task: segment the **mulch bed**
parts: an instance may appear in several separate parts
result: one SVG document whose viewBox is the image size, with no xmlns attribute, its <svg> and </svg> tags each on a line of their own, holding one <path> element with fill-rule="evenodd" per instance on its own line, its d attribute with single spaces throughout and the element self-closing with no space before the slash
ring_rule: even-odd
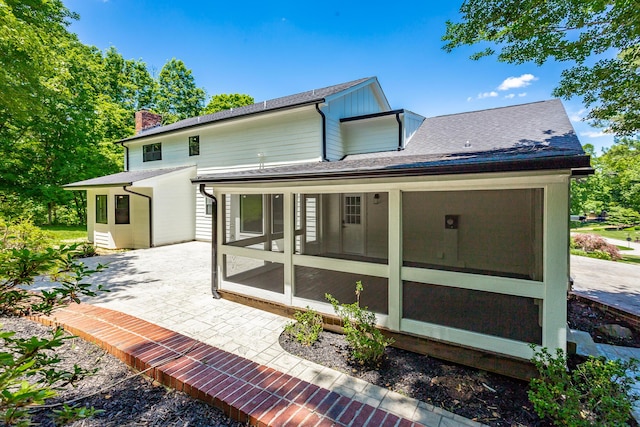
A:
<svg viewBox="0 0 640 427">
<path fill-rule="evenodd" d="M 79 338 L 66 341 L 59 353 L 62 357 L 60 366 L 70 370 L 74 363 L 86 369 L 99 368 L 98 372 L 94 375 L 85 378 L 78 383 L 76 388 L 70 387 L 60 392 L 58 397 L 48 400 L 47 405 L 67 401 L 98 392 L 94 395 L 80 400 L 74 404 L 105 410 L 92 418 L 77 421 L 68 425 L 75 427 L 156 426 L 239 427 L 243 425 L 228 418 L 219 410 L 184 393 L 157 385 L 146 377 L 138 376 L 126 379 L 134 373 L 122 362 L 98 347 Z M 16 337 L 26 338 L 31 336 L 51 337 L 50 328 L 25 318 L 1 317 L 2 329 L 16 332 Z M 51 409 L 37 411 L 33 419 L 35 425 L 47 427 L 55 425 L 50 418 Z M 116 385 L 122 378 L 127 380 Z M 0 341 L 0 352 L 3 345 Z"/>
<path fill-rule="evenodd" d="M 601 343 L 622 346 L 640 348 L 640 331 L 635 327 L 611 312 L 605 311 L 583 299 L 573 295 L 569 295 L 567 320 L 570 328 L 588 332 L 592 337 L 596 343 Z M 630 329 L 633 334 L 633 338 L 629 339 L 617 338 L 612 338 L 604 335 L 596 330 L 600 325 L 617 324 Z"/>
<path fill-rule="evenodd" d="M 303 346 L 286 334 L 281 335 L 280 344 L 288 352 L 371 383 L 400 393 L 444 409 L 467 418 L 492 426 L 549 426 L 553 425 L 538 417 L 528 399 L 528 383 L 503 376 L 447 362 L 431 357 L 391 347 L 387 348 L 386 358 L 380 367 L 370 368 L 350 360 L 348 344 L 342 335 L 323 330 L 320 340 L 310 347 Z M 610 344 L 639 346 L 638 331 L 615 317 L 575 298 L 570 298 L 568 302 L 568 321 L 571 328 L 593 332 L 600 324 L 615 323 L 628 327 L 634 331 L 634 340 L 626 343 L 614 342 L 603 337 L 593 338 Z M 569 360 L 570 365 L 581 363 L 583 359 L 573 355 Z"/>
</svg>

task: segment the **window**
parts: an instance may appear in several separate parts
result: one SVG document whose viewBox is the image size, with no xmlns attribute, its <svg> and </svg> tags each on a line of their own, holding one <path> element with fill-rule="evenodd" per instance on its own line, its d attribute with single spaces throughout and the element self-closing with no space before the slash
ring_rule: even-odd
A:
<svg viewBox="0 0 640 427">
<path fill-rule="evenodd" d="M 96 223 L 107 224 L 107 195 L 96 195 L 96 216 L 95 221 Z"/>
<path fill-rule="evenodd" d="M 143 145 L 143 161 L 146 162 L 151 161 L 162 160 L 162 156 L 161 143 L 152 143 L 154 144 Z"/>
<path fill-rule="evenodd" d="M 130 224 L 130 214 L 129 195 L 115 195 L 115 224 Z"/>
<path fill-rule="evenodd" d="M 205 214 L 208 215 L 212 215 L 213 211 L 213 201 L 210 199 L 209 198 L 205 198 Z"/>
<path fill-rule="evenodd" d="M 263 223 L 262 219 L 263 215 L 262 195 L 258 194 L 253 195 L 241 195 L 240 200 L 240 215 L 241 219 L 240 224 L 240 231 L 246 233 L 263 233 Z"/>
<path fill-rule="evenodd" d="M 347 224 L 361 224 L 361 196 L 345 196 L 344 201 L 344 222 Z"/>
<path fill-rule="evenodd" d="M 195 156 L 200 154 L 199 149 L 199 136 L 192 136 L 190 137 L 189 138 L 189 156 Z"/>
</svg>

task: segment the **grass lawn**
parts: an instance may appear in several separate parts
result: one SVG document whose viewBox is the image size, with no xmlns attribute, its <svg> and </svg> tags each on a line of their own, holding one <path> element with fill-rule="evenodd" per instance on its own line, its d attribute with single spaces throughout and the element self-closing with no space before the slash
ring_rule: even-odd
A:
<svg viewBox="0 0 640 427">
<path fill-rule="evenodd" d="M 599 235 L 603 237 L 621 240 L 625 242 L 628 236 L 632 238 L 635 242 L 636 237 L 640 237 L 640 231 L 638 230 L 629 231 L 621 230 L 604 230 L 605 227 L 599 226 L 592 228 L 579 228 L 569 230 L 572 232 L 590 234 L 594 234 Z"/>
<path fill-rule="evenodd" d="M 640 265 L 640 258 L 639 256 L 627 255 L 622 254 L 623 258 L 617 262 L 622 262 L 632 264 Z"/>
<path fill-rule="evenodd" d="M 87 230 L 85 225 L 73 226 L 53 225 L 43 225 L 39 227 L 53 234 L 56 241 L 64 242 L 68 243 L 72 241 L 78 242 L 82 242 L 86 241 L 87 237 Z"/>
</svg>

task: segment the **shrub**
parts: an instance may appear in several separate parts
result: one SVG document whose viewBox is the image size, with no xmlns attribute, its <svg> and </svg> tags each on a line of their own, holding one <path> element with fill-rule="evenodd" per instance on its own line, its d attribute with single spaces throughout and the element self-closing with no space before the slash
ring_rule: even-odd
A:
<svg viewBox="0 0 640 427">
<path fill-rule="evenodd" d="M 295 311 L 294 316 L 295 322 L 290 323 L 285 326 L 285 332 L 296 339 L 300 343 L 304 345 L 309 346 L 316 342 L 319 338 L 319 336 L 323 329 L 323 323 L 322 316 L 307 306 L 306 311 Z"/>
<path fill-rule="evenodd" d="M 549 418 L 554 425 L 579 427 L 586 426 L 619 426 L 626 425 L 632 405 L 639 398 L 635 393 L 631 393 L 633 384 L 637 379 L 637 360 L 625 361 L 591 357 L 571 371 L 567 370 L 567 361 L 563 351 L 559 348 L 554 356 L 545 348 L 535 354 L 533 359 L 540 376 L 531 380 L 528 395 L 537 414 L 542 418 Z"/>
<path fill-rule="evenodd" d="M 374 364 L 379 364 L 384 356 L 385 348 L 389 345 L 393 343 L 393 339 L 385 337 L 376 327 L 376 318 L 375 314 L 360 306 L 360 295 L 363 290 L 361 281 L 356 282 L 356 302 L 349 304 L 340 304 L 331 294 L 325 294 L 325 298 L 331 303 L 336 313 L 342 320 L 345 337 L 351 348 L 351 355 L 354 359 L 363 363 Z"/>
<path fill-rule="evenodd" d="M 592 234 L 578 234 L 572 237 L 572 247 L 578 248 L 588 253 L 596 253 L 594 257 L 605 259 L 618 260 L 622 258 L 618 249 L 615 245 L 608 243 L 603 237 Z M 609 258 L 605 258 L 603 254 L 598 254 L 597 251 L 608 253 Z"/>
<path fill-rule="evenodd" d="M 0 219 L 0 310 L 0 314 L 50 313 L 56 308 L 72 302 L 80 302 L 80 296 L 93 296 L 105 290 L 100 285 L 95 288 L 83 282 L 86 277 L 104 267 L 91 270 L 76 260 L 77 246 L 47 247 L 38 240 L 43 232 L 28 222 L 6 223 Z M 56 390 L 74 383 L 91 372 L 80 369 L 77 365 L 70 371 L 59 368 L 56 364 L 61 360 L 55 350 L 66 340 L 61 329 L 56 329 L 50 339 L 31 338 L 25 339 L 16 339 L 13 332 L 0 330 L 0 339 L 4 343 L 0 352 L 0 419 L 7 425 L 30 425 L 30 410 L 56 395 Z M 61 421 L 86 417 L 96 412 L 92 409 L 67 407 L 54 412 L 53 417 Z M 42 275 L 47 276 L 51 284 L 49 288 L 38 293 L 28 291 L 28 287 L 33 285 L 35 278 Z"/>
</svg>

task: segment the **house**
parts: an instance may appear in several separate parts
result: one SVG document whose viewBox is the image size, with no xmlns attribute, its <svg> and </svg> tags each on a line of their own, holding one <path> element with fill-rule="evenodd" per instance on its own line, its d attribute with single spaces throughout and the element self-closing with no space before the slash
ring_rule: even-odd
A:
<svg viewBox="0 0 640 427">
<path fill-rule="evenodd" d="M 421 349 L 464 363 L 498 371 L 507 361 L 531 359 L 530 343 L 551 348 L 566 348 L 566 296 L 568 280 L 568 247 L 569 185 L 572 177 L 591 173 L 590 165 L 559 99 L 427 119 L 404 109 L 392 110 L 376 78 L 367 78 L 157 127 L 157 117 L 145 111 L 137 114 L 138 134 L 121 141 L 126 153 L 126 172 L 67 185 L 68 189 L 87 189 L 89 237 L 96 245 L 110 247 L 145 247 L 195 239 L 212 241 L 213 260 L 212 285 L 214 294 L 285 312 L 294 307 L 310 307 L 326 315 L 333 312 L 324 295 L 329 292 L 343 302 L 352 302 L 356 280 L 363 281 L 362 303 L 376 313 L 379 324 L 405 348 Z"/>
</svg>

